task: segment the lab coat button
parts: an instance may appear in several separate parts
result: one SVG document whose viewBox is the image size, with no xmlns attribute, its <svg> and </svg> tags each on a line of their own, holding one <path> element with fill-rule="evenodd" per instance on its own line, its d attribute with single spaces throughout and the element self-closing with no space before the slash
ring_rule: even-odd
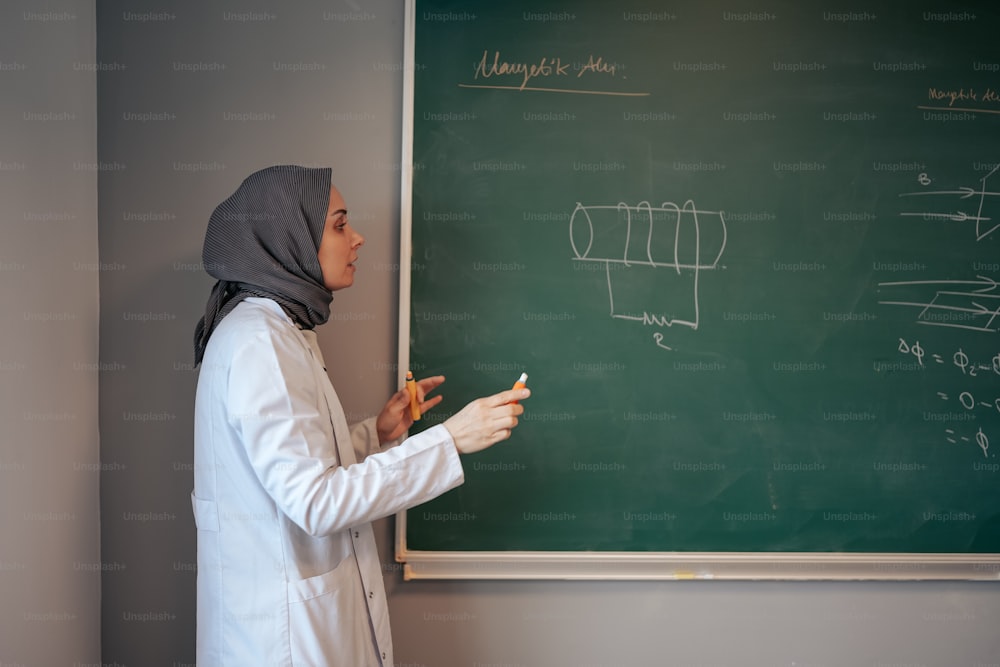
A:
<svg viewBox="0 0 1000 667">
<path fill-rule="evenodd" d="M 374 595 L 375 594 L 371 591 L 370 590 L 368 594 L 370 599 L 373 599 Z"/>
<path fill-rule="evenodd" d="M 354 537 L 357 538 L 359 537 L 359 532 L 357 531 L 354 532 Z"/>
</svg>

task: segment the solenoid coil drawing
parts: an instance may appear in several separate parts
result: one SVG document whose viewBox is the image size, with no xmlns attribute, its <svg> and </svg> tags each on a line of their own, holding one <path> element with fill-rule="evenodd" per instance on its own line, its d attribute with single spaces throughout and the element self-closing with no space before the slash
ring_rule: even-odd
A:
<svg viewBox="0 0 1000 667">
<path fill-rule="evenodd" d="M 687 200 L 682 207 L 668 201 L 655 208 L 646 200 L 632 207 L 623 202 L 613 205 L 585 205 L 578 202 L 571 217 L 569 229 L 574 261 L 604 272 L 606 277 L 611 318 L 637 321 L 649 326 L 664 327 L 683 326 L 697 331 L 700 321 L 699 280 L 701 271 L 717 269 L 726 245 L 727 232 L 723 212 L 698 210 L 693 201 Z M 663 342 L 663 335 L 659 332 L 653 336 L 659 346 L 669 349 Z"/>
</svg>

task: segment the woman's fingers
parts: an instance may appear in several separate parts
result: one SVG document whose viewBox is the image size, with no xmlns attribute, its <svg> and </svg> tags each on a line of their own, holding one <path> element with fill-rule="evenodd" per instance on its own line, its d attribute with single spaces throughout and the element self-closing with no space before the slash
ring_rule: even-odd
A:
<svg viewBox="0 0 1000 667">
<path fill-rule="evenodd" d="M 513 429 L 518 425 L 518 416 L 524 412 L 524 407 L 511 401 L 528 398 L 530 391 L 526 389 L 504 391 L 494 395 L 477 399 L 468 404 L 460 411 L 443 423 L 452 435 L 459 452 L 467 454 L 479 451 L 510 437 Z"/>
</svg>

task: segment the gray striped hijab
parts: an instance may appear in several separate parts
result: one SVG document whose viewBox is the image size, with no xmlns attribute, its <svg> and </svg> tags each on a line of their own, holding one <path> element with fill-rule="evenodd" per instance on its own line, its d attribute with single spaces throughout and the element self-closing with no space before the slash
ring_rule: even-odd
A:
<svg viewBox="0 0 1000 667">
<path fill-rule="evenodd" d="M 208 299 L 205 314 L 197 324 L 194 340 L 196 365 L 201 363 L 209 338 L 217 325 L 240 302 L 251 295 L 275 300 L 295 322 L 304 328 L 310 329 L 329 320 L 332 292 L 325 287 L 317 255 L 323 232 L 330 196 L 332 170 L 328 168 L 308 168 L 296 166 L 274 166 L 256 172 L 247 177 L 235 192 L 215 209 L 209 220 L 202 255 L 206 271 L 217 280 Z"/>
</svg>

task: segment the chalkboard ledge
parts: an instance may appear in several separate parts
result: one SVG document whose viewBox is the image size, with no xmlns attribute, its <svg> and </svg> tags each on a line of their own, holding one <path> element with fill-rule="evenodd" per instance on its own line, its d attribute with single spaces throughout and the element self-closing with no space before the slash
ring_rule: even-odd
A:
<svg viewBox="0 0 1000 667">
<path fill-rule="evenodd" d="M 562 552 L 436 552 L 407 550 L 397 534 L 396 560 L 403 564 L 404 580 L 438 579 L 493 580 L 865 580 L 953 580 L 1000 581 L 1000 555 L 864 553 L 706 553 Z"/>
</svg>

